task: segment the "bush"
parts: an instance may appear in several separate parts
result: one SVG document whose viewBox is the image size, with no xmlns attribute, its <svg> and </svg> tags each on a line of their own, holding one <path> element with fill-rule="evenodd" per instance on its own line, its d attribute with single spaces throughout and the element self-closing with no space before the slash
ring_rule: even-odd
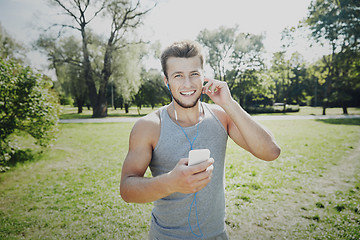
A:
<svg viewBox="0 0 360 240">
<path fill-rule="evenodd" d="M 270 113 L 279 113 L 284 112 L 284 104 L 282 103 L 277 103 L 272 106 L 252 106 L 245 108 L 246 111 L 251 114 Z M 290 105 L 286 104 L 285 107 L 285 112 L 299 112 L 300 110 L 300 109 L 299 105 Z"/>
<path fill-rule="evenodd" d="M 28 67 L 23 67 L 11 59 L 7 60 L 1 59 L 0 62 L 0 166 L 4 166 L 10 159 L 14 152 L 14 150 L 10 143 L 9 137 L 17 131 L 25 132 L 29 134 L 36 140 L 36 144 L 42 146 L 46 146 L 55 136 L 59 114 L 59 109 L 58 98 L 51 89 L 52 83 L 50 79 L 44 75 L 36 74 Z"/>
</svg>

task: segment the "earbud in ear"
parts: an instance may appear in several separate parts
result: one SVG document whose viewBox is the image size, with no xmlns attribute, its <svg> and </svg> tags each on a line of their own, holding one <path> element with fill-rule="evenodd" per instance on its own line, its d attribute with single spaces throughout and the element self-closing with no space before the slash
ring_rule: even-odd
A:
<svg viewBox="0 0 360 240">
<path fill-rule="evenodd" d="M 167 83 L 168 90 L 170 91 L 169 83 Z"/>
</svg>

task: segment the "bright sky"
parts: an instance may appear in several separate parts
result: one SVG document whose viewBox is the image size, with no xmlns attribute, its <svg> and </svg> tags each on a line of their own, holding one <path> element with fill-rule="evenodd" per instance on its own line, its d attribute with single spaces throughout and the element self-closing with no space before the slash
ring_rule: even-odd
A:
<svg viewBox="0 0 360 240">
<path fill-rule="evenodd" d="M 184 39 L 195 39 L 200 31 L 204 29 L 212 30 L 222 26 L 232 27 L 238 25 L 241 32 L 246 32 L 256 34 L 265 34 L 266 37 L 264 41 L 265 48 L 269 55 L 273 52 L 280 50 L 281 42 L 281 31 L 286 27 L 296 26 L 300 20 L 306 17 L 307 13 L 307 9 L 310 4 L 311 0 L 223 0 L 219 1 L 211 0 L 158 0 L 158 4 L 156 8 L 152 10 L 145 20 L 145 26 L 142 28 L 141 33 L 145 40 L 152 41 L 159 40 L 163 48 L 172 42 Z M 38 36 L 42 32 L 37 28 L 41 27 L 46 28 L 56 19 L 60 17 L 56 13 L 56 7 L 49 5 L 47 0 L 0 0 L 0 22 L 10 35 L 22 43 L 30 45 Z M 327 52 L 325 48 L 309 48 L 309 43 L 302 39 L 297 41 L 295 48 L 298 51 L 309 61 L 316 59 Z M 32 65 L 37 65 L 44 64 L 44 58 L 37 54 L 33 53 Z M 104 25 L 94 24 L 95 31 L 104 31 Z M 149 0 L 144 1 L 148 4 Z"/>
</svg>

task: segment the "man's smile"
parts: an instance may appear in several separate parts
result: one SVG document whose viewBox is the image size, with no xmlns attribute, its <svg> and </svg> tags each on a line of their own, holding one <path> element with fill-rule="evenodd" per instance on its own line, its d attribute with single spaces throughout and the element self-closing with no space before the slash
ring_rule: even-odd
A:
<svg viewBox="0 0 360 240">
<path fill-rule="evenodd" d="M 197 90 L 193 90 L 189 91 L 181 91 L 180 94 L 185 96 L 189 96 L 193 95 L 196 91 Z"/>
</svg>

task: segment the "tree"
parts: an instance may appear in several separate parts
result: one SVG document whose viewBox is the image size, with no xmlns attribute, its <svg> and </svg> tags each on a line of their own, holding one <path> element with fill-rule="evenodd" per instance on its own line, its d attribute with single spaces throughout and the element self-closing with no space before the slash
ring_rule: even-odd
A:
<svg viewBox="0 0 360 240">
<path fill-rule="evenodd" d="M 65 14 L 69 16 L 75 23 L 74 25 L 64 24 L 57 24 L 63 27 L 67 27 L 80 31 L 82 42 L 82 53 L 83 57 L 82 64 L 84 76 L 87 85 L 90 101 L 93 108 L 93 117 L 103 117 L 107 116 L 107 100 L 106 95 L 108 83 L 113 71 L 112 67 L 114 52 L 130 44 L 129 37 L 129 32 L 138 27 L 141 23 L 141 18 L 152 9 L 141 10 L 140 4 L 140 0 L 138 0 L 135 4 L 130 0 L 119 1 L 113 0 L 96 1 L 84 0 L 51 0 L 57 5 L 61 7 Z M 102 69 L 98 78 L 99 82 L 97 84 L 93 68 L 91 64 L 91 53 L 89 47 L 91 43 L 88 26 L 93 20 L 98 17 L 101 13 L 105 16 L 109 16 L 111 22 L 110 27 L 110 33 L 103 48 L 103 54 Z"/>
<path fill-rule="evenodd" d="M 207 51 L 208 55 L 207 61 L 215 74 L 215 78 L 225 81 L 228 83 L 230 89 L 244 107 L 248 101 L 245 101 L 246 95 L 253 96 L 252 92 L 255 92 L 255 89 L 260 86 L 258 75 L 258 71 L 264 68 L 262 56 L 263 45 L 262 42 L 263 37 L 264 36 L 238 32 L 238 26 L 231 28 L 221 27 L 218 29 L 211 31 L 206 29 L 200 32 L 197 38 L 200 43 L 202 43 Z"/>
<path fill-rule="evenodd" d="M 275 52 L 271 61 L 271 66 L 269 70 L 269 74 L 273 80 L 275 86 L 271 89 L 274 93 L 276 103 L 277 102 L 281 102 L 285 104 L 305 104 L 306 99 L 305 87 L 302 82 L 305 81 L 307 70 L 305 61 L 302 56 L 298 52 L 294 52 L 288 60 L 286 57 L 286 51 Z M 284 106 L 284 112 L 285 110 L 285 105 Z"/>
<path fill-rule="evenodd" d="M 288 66 L 288 62 L 285 58 L 285 52 L 283 51 L 278 51 L 280 52 L 275 52 L 271 61 L 270 76 L 271 76 L 275 84 L 275 89 L 273 90 L 274 92 L 275 102 L 281 102 L 286 103 L 287 89 L 286 91 L 289 80 L 289 75 L 290 75 Z"/>
<path fill-rule="evenodd" d="M 231 28 L 227 28 L 222 26 L 217 29 L 212 31 L 205 29 L 200 32 L 197 38 L 199 42 L 203 44 L 206 47 L 208 55 L 207 62 L 213 70 L 216 78 L 223 81 L 226 81 L 226 71 L 230 66 L 230 60 L 234 45 L 236 36 L 235 35 L 237 31 L 237 27 Z"/>
<path fill-rule="evenodd" d="M 360 106 L 360 83 L 359 79 L 360 75 L 360 63 L 359 59 L 360 55 L 360 51 L 357 52 L 353 51 L 345 51 L 339 53 L 335 55 L 336 72 L 335 73 L 336 77 L 336 81 L 334 81 L 332 86 L 333 90 L 330 96 L 330 98 L 334 104 L 343 107 L 343 114 L 348 114 L 347 108 L 351 106 Z"/>
<path fill-rule="evenodd" d="M 24 53 L 25 49 L 8 34 L 1 24 L 0 25 L 0 58 L 5 59 L 11 58 L 16 59 L 19 61 L 24 58 Z"/>
<path fill-rule="evenodd" d="M 56 127 L 58 120 L 59 106 L 58 108 L 57 98 L 51 89 L 51 80 L 47 77 L 39 74 L 35 74 L 29 67 L 23 67 L 11 59 L 5 60 L 0 58 L 0 149 L 0 165 L 4 165 L 14 151 L 9 145 L 9 137 L 17 131 L 22 131 L 28 133 L 38 141 L 35 142 L 43 146 L 48 144 L 50 140 L 54 138 L 57 129 Z"/>
<path fill-rule="evenodd" d="M 158 71 L 154 69 L 147 71 L 143 69 L 142 74 L 142 84 L 138 92 L 134 97 L 134 102 L 140 110 L 142 105 L 150 105 L 153 109 L 157 103 L 164 105 L 170 102 L 171 96 L 170 98 L 169 92 L 164 83 L 163 80 L 162 74 Z"/>
<path fill-rule="evenodd" d="M 291 104 L 296 104 L 300 105 L 304 104 L 304 103 L 306 99 L 306 95 L 304 89 L 305 88 L 303 82 L 305 81 L 306 75 L 306 71 L 307 69 L 305 61 L 303 57 L 300 53 L 296 52 L 293 52 L 289 61 L 289 78 L 290 82 L 287 97 L 287 102 Z"/>
<path fill-rule="evenodd" d="M 326 72 L 328 73 L 325 84 L 325 97 L 323 103 L 323 113 L 325 116 L 329 101 L 330 100 L 337 101 L 344 94 L 338 94 L 338 89 L 347 86 L 351 86 L 355 84 L 347 84 L 343 81 L 358 81 L 356 78 L 352 79 L 342 77 L 338 74 L 348 72 L 340 69 L 339 68 L 346 66 L 340 63 L 345 59 L 341 56 L 349 56 L 355 60 L 352 56 L 357 56 L 360 49 L 359 41 L 360 39 L 360 2 L 355 0 L 314 0 L 309 7 L 309 15 L 305 22 L 309 26 L 316 41 L 321 42 L 327 41 L 331 48 L 329 57 L 324 57 L 323 60 L 326 64 L 327 67 Z M 348 112 L 345 105 L 343 105 L 344 113 Z"/>
<path fill-rule="evenodd" d="M 82 109 L 88 98 L 88 94 L 83 72 L 81 61 L 82 57 L 82 52 L 78 50 L 81 49 L 81 43 L 73 36 L 68 37 L 61 39 L 52 38 L 48 36 L 42 35 L 36 42 L 37 47 L 45 51 L 51 63 L 49 67 L 55 69 L 57 80 L 54 84 L 55 88 L 59 94 L 65 98 L 69 96 L 73 99 L 78 109 L 78 113 L 82 113 Z"/>
<path fill-rule="evenodd" d="M 137 93 L 141 84 L 141 72 L 142 67 L 141 60 L 145 53 L 146 54 L 142 44 L 135 45 L 130 45 L 116 52 L 114 56 L 114 62 L 113 73 L 110 80 L 113 84 L 114 89 L 114 93 L 122 99 L 124 106 L 126 106 L 125 111 L 127 114 L 127 108 L 130 104 L 134 95 Z M 126 61 L 123 60 L 126 59 Z"/>
</svg>

